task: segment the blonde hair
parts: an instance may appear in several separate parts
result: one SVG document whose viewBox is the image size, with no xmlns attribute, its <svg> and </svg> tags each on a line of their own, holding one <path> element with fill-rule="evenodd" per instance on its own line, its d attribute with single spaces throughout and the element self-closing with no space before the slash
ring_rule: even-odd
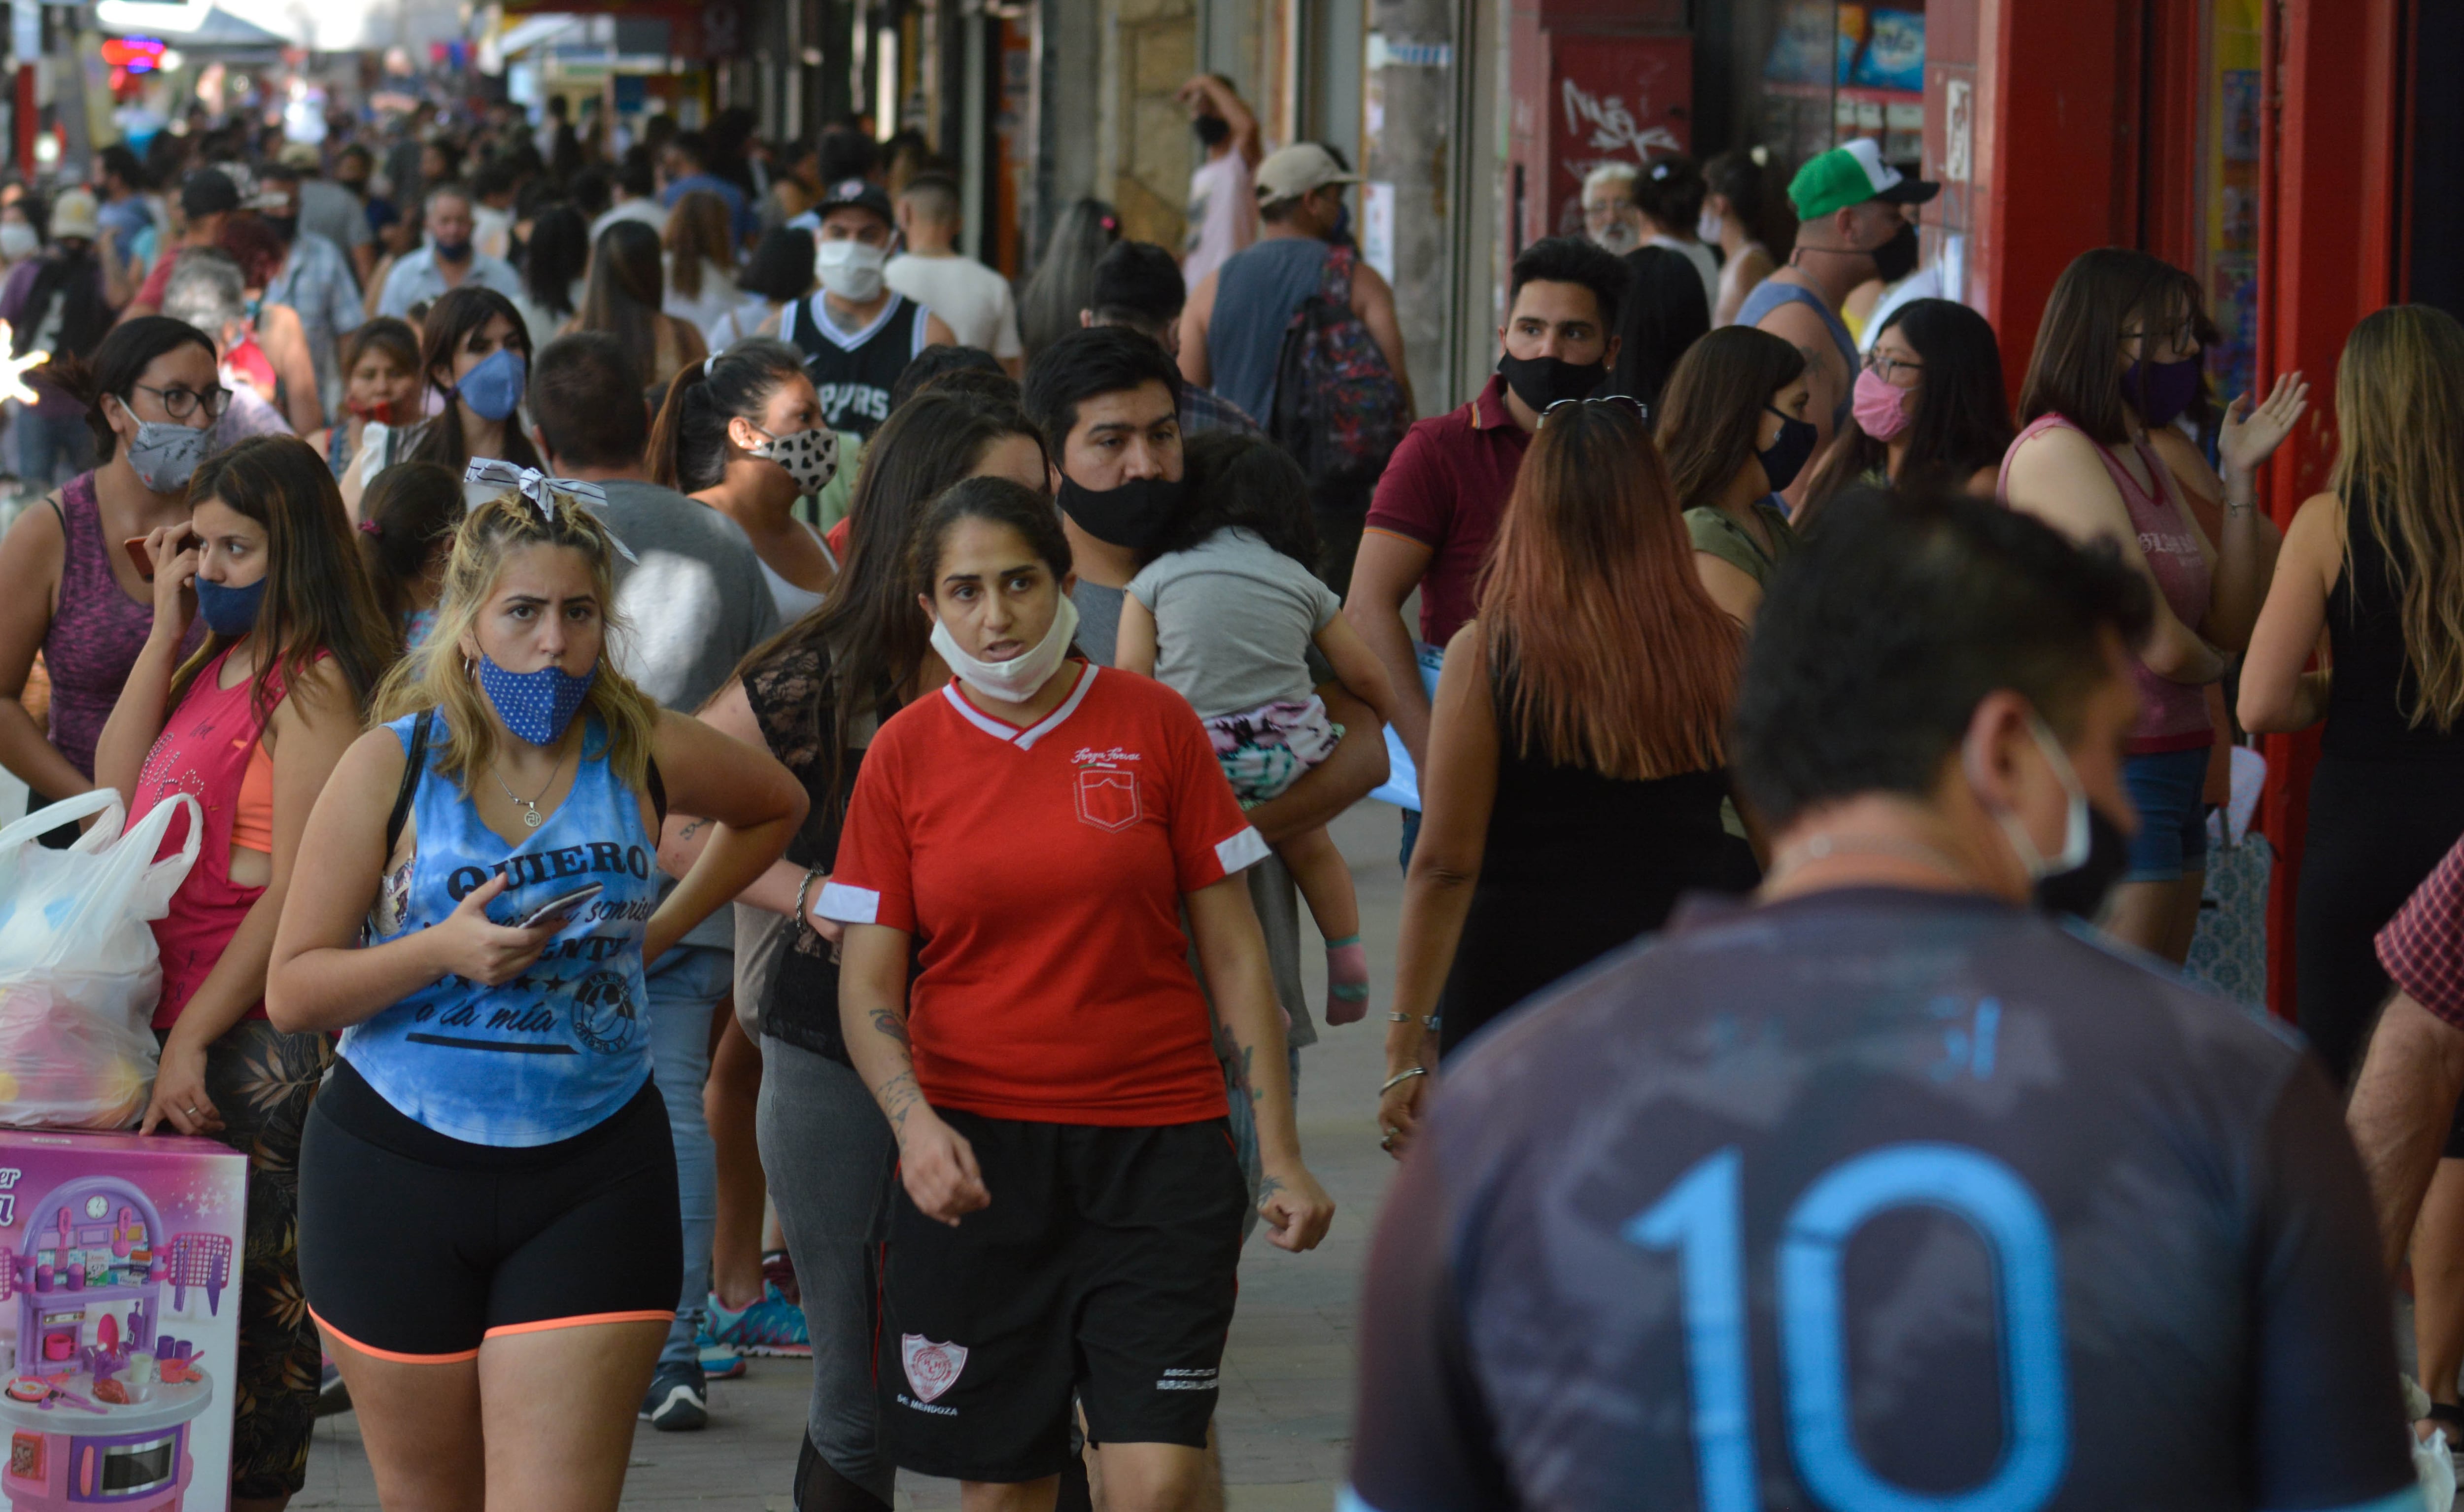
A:
<svg viewBox="0 0 2464 1512">
<path fill-rule="evenodd" d="M 2339 365 L 2335 401 L 2341 444 L 2330 486 L 2344 506 L 2341 516 L 2345 578 L 2351 581 L 2354 512 L 2381 543 L 2399 598 L 2406 664 L 2413 675 L 2409 722 L 2449 733 L 2464 713 L 2464 326 L 2443 311 L 2421 304 L 2384 308 L 2362 320 L 2349 336 Z"/>
<path fill-rule="evenodd" d="M 622 780 L 636 792 L 645 788 L 658 706 L 619 670 L 618 647 L 627 629 L 614 608 L 613 541 L 604 525 L 582 504 L 560 493 L 547 518 L 525 496 L 510 492 L 473 507 L 454 535 L 433 629 L 424 646 L 397 663 L 377 690 L 375 718 L 383 723 L 433 709 L 444 715 L 442 738 L 432 740 L 429 759 L 436 771 L 457 778 L 467 797 L 473 775 L 495 757 L 498 723 L 460 647 L 495 590 L 504 564 L 513 553 L 538 545 L 579 550 L 587 560 L 605 628 L 599 669 L 583 703 L 583 712 L 596 716 L 604 732 L 605 758 Z"/>
</svg>

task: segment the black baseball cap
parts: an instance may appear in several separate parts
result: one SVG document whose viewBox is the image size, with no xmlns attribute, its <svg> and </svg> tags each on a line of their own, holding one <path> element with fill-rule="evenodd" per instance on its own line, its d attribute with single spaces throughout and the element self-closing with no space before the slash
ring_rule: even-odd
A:
<svg viewBox="0 0 2464 1512">
<path fill-rule="evenodd" d="M 891 199 L 883 188 L 865 178 L 850 177 L 837 181 L 826 189 L 815 211 L 817 217 L 824 217 L 836 208 L 852 207 L 864 208 L 877 214 L 885 225 L 894 227 L 896 223 Z"/>
<path fill-rule="evenodd" d="M 180 202 L 183 215 L 189 218 L 236 211 L 240 207 L 240 196 L 237 188 L 229 176 L 217 169 L 209 167 L 192 170 L 183 178 L 180 189 Z"/>
</svg>

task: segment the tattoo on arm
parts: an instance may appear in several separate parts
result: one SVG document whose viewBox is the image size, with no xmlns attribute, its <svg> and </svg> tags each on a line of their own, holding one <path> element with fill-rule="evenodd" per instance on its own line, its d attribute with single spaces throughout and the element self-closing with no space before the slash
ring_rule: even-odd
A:
<svg viewBox="0 0 2464 1512">
<path fill-rule="evenodd" d="M 903 1016 L 893 1009 L 877 1007 L 870 1011 L 872 1025 L 877 1032 L 903 1047 L 910 1047 L 911 1040 Z"/>
<path fill-rule="evenodd" d="M 678 834 L 679 843 L 691 841 L 699 831 L 708 826 L 711 822 L 705 819 L 696 818 L 686 822 Z"/>
<path fill-rule="evenodd" d="M 876 1099 L 896 1132 L 903 1129 L 904 1123 L 913 1107 L 925 1102 L 912 1070 L 899 1072 L 882 1085 L 876 1094 Z"/>
</svg>

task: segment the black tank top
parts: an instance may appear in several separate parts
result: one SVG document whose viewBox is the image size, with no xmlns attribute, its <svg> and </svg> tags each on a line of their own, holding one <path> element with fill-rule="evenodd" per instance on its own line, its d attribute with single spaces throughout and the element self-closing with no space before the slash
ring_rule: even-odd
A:
<svg viewBox="0 0 2464 1512">
<path fill-rule="evenodd" d="M 809 299 L 787 305 L 781 334 L 804 355 L 804 366 L 816 386 L 825 426 L 869 439 L 889 414 L 891 391 L 906 366 L 922 348 L 926 327 L 923 308 L 895 293 L 867 329 L 849 336 L 829 321 L 824 311 L 825 294 L 816 292 Z"/>
<path fill-rule="evenodd" d="M 2327 620 L 2334 668 L 2321 750 L 2326 756 L 2370 759 L 2399 758 L 2464 764 L 2464 721 L 2445 734 L 2428 721 L 2415 728 L 2410 721 L 2418 685 L 2407 659 L 2402 619 L 2402 596 L 2394 578 L 2389 550 L 2371 528 L 2368 513 L 2357 504 L 2345 508 L 2350 562 L 2330 592 Z"/>
</svg>

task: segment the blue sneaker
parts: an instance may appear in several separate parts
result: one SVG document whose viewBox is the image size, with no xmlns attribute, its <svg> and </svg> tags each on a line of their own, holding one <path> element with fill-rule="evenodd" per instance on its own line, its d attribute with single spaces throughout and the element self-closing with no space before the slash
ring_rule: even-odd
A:
<svg viewBox="0 0 2464 1512">
<path fill-rule="evenodd" d="M 710 1337 L 745 1354 L 769 1357 L 810 1358 L 812 1353 L 805 1319 L 800 1307 L 785 1301 L 776 1284 L 765 1284 L 764 1295 L 739 1311 L 723 1307 L 715 1296 L 708 1301 L 707 1320 Z"/>
<path fill-rule="evenodd" d="M 696 1338 L 699 1363 L 707 1380 L 723 1380 L 739 1378 L 746 1373 L 747 1366 L 744 1355 L 733 1346 L 718 1343 L 712 1335 L 706 1324 Z"/>
</svg>

